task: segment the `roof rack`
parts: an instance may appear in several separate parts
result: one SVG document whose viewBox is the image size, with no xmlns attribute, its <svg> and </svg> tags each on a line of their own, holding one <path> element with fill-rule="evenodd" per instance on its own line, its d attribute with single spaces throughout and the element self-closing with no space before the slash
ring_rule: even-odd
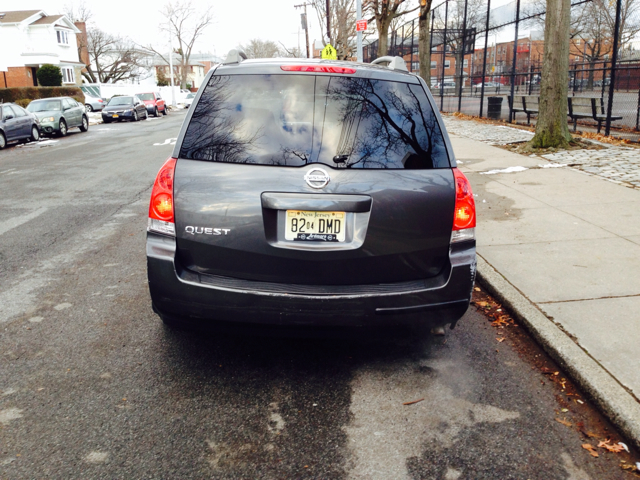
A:
<svg viewBox="0 0 640 480">
<path fill-rule="evenodd" d="M 241 50 L 233 49 L 228 53 L 223 65 L 240 63 L 242 61 L 247 59 L 247 58 L 246 54 Z"/>
<path fill-rule="evenodd" d="M 391 69 L 404 71 L 408 72 L 405 61 L 402 57 L 396 56 L 395 57 L 389 56 L 384 56 L 378 58 L 370 63 L 373 64 L 379 64 L 382 66 L 386 66 Z"/>
</svg>

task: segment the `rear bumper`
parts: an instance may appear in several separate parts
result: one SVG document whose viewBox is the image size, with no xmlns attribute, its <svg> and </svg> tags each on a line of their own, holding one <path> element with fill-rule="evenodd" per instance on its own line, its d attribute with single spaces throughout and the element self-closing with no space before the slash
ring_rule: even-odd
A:
<svg viewBox="0 0 640 480">
<path fill-rule="evenodd" d="M 476 267 L 475 241 L 458 245 L 450 252 L 450 263 L 438 277 L 427 281 L 388 285 L 363 286 L 345 287 L 319 287 L 315 294 L 306 286 L 291 285 L 289 290 L 282 285 L 206 276 L 183 269 L 175 260 L 175 239 L 152 233 L 147 233 L 147 258 L 149 287 L 154 309 L 160 316 L 169 319 L 177 318 L 192 323 L 205 325 L 214 321 L 237 323 L 290 326 L 363 327 L 379 327 L 409 325 L 437 326 L 456 323 L 467 310 L 474 283 Z"/>
</svg>

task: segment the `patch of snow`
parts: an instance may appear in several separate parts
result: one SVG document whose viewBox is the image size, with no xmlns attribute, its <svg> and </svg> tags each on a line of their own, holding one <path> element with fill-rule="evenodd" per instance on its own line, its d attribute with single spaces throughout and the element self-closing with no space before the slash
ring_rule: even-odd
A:
<svg viewBox="0 0 640 480">
<path fill-rule="evenodd" d="M 505 169 L 500 169 L 492 170 L 485 172 L 481 172 L 480 174 L 490 175 L 494 174 L 505 173 L 514 173 L 523 171 L 528 170 L 528 168 L 520 166 L 517 166 L 513 167 L 509 167 Z"/>
</svg>

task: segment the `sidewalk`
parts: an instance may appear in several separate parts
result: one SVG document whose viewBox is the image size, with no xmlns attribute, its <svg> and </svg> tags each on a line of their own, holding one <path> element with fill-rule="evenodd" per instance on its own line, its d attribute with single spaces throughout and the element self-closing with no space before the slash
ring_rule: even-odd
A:
<svg viewBox="0 0 640 480">
<path fill-rule="evenodd" d="M 459 165 L 473 185 L 478 215 L 477 238 L 479 278 L 505 305 L 509 306 L 545 348 L 590 395 L 609 418 L 639 447 L 640 441 L 640 149 L 620 147 L 562 152 L 543 157 L 520 155 L 488 144 L 506 143 L 530 139 L 531 133 L 504 126 L 490 125 L 449 117 L 444 117 Z"/>
</svg>

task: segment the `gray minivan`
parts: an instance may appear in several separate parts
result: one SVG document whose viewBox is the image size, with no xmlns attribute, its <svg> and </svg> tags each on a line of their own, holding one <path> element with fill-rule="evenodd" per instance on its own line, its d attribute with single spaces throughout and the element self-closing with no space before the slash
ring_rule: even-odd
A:
<svg viewBox="0 0 640 480">
<path fill-rule="evenodd" d="M 470 184 L 457 166 L 443 123 L 423 79 L 406 71 L 403 60 L 397 57 L 388 66 L 336 61 L 297 59 L 244 60 L 241 53 L 232 51 L 226 62 L 209 72 L 183 123 L 173 153 L 157 175 L 150 202 L 147 239 L 148 278 L 153 310 L 168 324 L 206 325 L 213 322 L 298 326 L 371 326 L 421 325 L 434 328 L 455 324 L 468 308 L 476 272 L 475 233 L 475 206 Z"/>
</svg>

